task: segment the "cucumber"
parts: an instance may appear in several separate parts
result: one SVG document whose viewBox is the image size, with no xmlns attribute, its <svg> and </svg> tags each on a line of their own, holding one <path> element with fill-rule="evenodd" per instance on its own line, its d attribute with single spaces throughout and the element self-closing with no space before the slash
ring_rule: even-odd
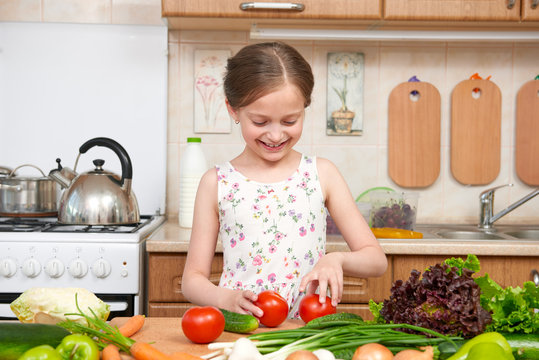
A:
<svg viewBox="0 0 539 360">
<path fill-rule="evenodd" d="M 322 329 L 330 327 L 337 326 L 353 324 L 363 324 L 364 322 L 363 318 L 359 315 L 353 313 L 341 312 L 327 315 L 316 318 L 308 322 L 303 328 L 312 329 Z"/>
<path fill-rule="evenodd" d="M 255 330 L 259 327 L 259 322 L 254 316 L 246 314 L 241 314 L 223 309 L 220 309 L 224 316 L 225 320 L 225 331 L 237 333 L 249 333 Z"/>
<path fill-rule="evenodd" d="M 515 359 L 539 359 L 539 333 L 531 334 L 504 333 L 502 334 L 510 345 Z"/>
<path fill-rule="evenodd" d="M 48 345 L 55 347 L 59 344 L 65 336 L 70 335 L 70 332 L 60 326 L 43 324 L 8 322 L 4 323 L 0 322 L 0 359 L 5 360 L 16 360 L 28 349 L 41 345 Z"/>
</svg>

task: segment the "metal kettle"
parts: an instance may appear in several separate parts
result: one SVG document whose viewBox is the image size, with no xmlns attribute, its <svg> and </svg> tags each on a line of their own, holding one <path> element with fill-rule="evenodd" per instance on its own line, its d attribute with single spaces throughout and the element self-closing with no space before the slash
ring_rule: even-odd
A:
<svg viewBox="0 0 539 360">
<path fill-rule="evenodd" d="M 132 181 L 132 165 L 128 154 L 120 144 L 109 138 L 99 137 L 87 141 L 80 148 L 73 170 L 60 166 L 61 159 L 56 159 L 59 168 L 51 170 L 49 177 L 65 188 L 61 198 L 58 210 L 58 221 L 63 224 L 84 225 L 121 225 L 138 223 L 140 219 L 138 204 L 135 195 L 131 189 Z M 78 175 L 76 169 L 79 157 L 94 146 L 102 146 L 113 150 L 120 159 L 122 171 L 121 177 L 103 169 L 104 160 L 98 159 L 93 160 L 96 169 Z"/>
</svg>

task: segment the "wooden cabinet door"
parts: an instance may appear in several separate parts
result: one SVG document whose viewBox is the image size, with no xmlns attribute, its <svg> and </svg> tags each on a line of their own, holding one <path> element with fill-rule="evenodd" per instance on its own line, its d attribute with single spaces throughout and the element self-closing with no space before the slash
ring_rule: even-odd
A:
<svg viewBox="0 0 539 360">
<path fill-rule="evenodd" d="M 277 0 L 266 2 L 253 2 L 260 4 L 271 3 L 281 5 L 285 3 L 301 4 L 304 5 L 304 10 L 300 11 L 289 10 L 255 9 L 241 10 L 240 5 L 250 2 L 238 0 L 200 0 L 196 1 L 188 0 L 163 0 L 162 5 L 162 13 L 163 17 L 205 17 L 228 18 L 242 18 L 285 19 L 295 18 L 300 19 L 381 19 L 381 0 L 333 0 L 329 1 L 319 0 L 293 0 L 289 1 Z"/>
<path fill-rule="evenodd" d="M 487 273 L 490 277 L 502 287 L 513 286 L 513 287 L 520 286 L 526 281 L 533 281 L 532 269 L 538 269 L 539 257 L 515 257 L 493 256 L 478 256 L 481 265 L 481 269 L 478 273 L 479 277 Z M 404 281 L 408 280 L 411 270 L 415 269 L 423 273 L 426 268 L 442 261 L 452 256 L 437 256 L 399 255 L 394 257 L 393 263 L 394 271 L 394 282 L 399 279 Z M 458 257 L 465 258 L 465 256 L 459 256 Z"/>
<path fill-rule="evenodd" d="M 521 0 L 515 0 L 512 8 L 507 4 L 511 1 L 505 0 L 483 0 L 481 1 L 473 0 L 384 0 L 384 19 L 389 20 L 453 20 L 476 21 L 480 20 L 499 21 L 518 21 L 520 18 L 520 4 Z"/>
<path fill-rule="evenodd" d="M 539 21 L 539 0 L 521 0 L 522 2 L 521 16 L 523 21 Z"/>
<path fill-rule="evenodd" d="M 150 253 L 149 257 L 148 272 L 148 302 L 188 302 L 181 292 L 181 279 L 186 259 L 186 253 Z M 212 263 L 210 281 L 217 285 L 219 282 L 223 266 L 222 255 L 216 254 Z"/>
<path fill-rule="evenodd" d="M 343 293 L 341 304 L 368 304 L 369 300 L 372 299 L 377 302 L 383 301 L 384 299 L 389 298 L 391 285 L 392 285 L 392 265 L 391 258 L 388 256 L 388 269 L 381 277 L 375 278 L 361 278 L 345 276 L 343 280 L 344 284 Z"/>
</svg>

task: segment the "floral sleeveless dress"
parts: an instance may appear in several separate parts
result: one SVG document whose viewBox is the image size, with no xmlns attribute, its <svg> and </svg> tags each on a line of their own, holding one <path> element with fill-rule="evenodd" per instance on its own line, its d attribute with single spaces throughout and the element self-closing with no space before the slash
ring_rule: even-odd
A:
<svg viewBox="0 0 539 360">
<path fill-rule="evenodd" d="M 286 299 L 289 305 L 289 318 L 298 318 L 300 294 L 298 289 L 302 278 L 312 269 L 320 257 L 325 254 L 326 234 L 326 210 L 316 165 L 316 158 L 302 155 L 299 167 L 291 176 L 282 182 L 272 183 L 262 183 L 250 180 L 234 169 L 229 162 L 216 167 L 218 175 L 218 201 L 220 228 L 219 233 L 223 248 L 224 264 L 219 286 L 234 289 L 250 290 L 257 293 L 267 289 L 276 291 Z"/>
</svg>

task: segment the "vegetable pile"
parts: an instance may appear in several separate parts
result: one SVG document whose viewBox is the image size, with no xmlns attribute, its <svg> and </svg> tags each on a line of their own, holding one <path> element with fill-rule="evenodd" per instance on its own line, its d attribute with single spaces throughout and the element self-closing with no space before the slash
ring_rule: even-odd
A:
<svg viewBox="0 0 539 360">
<path fill-rule="evenodd" d="M 450 258 L 441 263 L 431 266 L 422 274 L 414 269 L 407 281 L 397 280 L 392 287 L 390 298 L 378 304 L 371 300 L 370 307 L 377 323 L 407 323 L 432 329 L 446 335 L 454 335 L 469 338 L 487 331 L 496 331 L 510 333 L 537 333 L 539 328 L 539 313 L 534 310 L 539 308 L 539 290 L 531 281 L 523 283 L 523 288 L 515 287 L 503 288 L 486 275 L 481 277 L 473 278 L 474 273 L 480 270 L 479 261 L 475 255 L 468 255 L 467 259 Z"/>
<path fill-rule="evenodd" d="M 339 313 L 324 316 L 314 319 L 301 328 L 286 330 L 278 330 L 250 335 L 246 338 L 253 341 L 248 346 L 256 346 L 256 352 L 264 355 L 264 359 L 284 359 L 289 355 L 299 350 L 313 351 L 323 349 L 330 351 L 337 359 L 350 359 L 359 346 L 371 343 L 377 343 L 385 346 L 394 353 L 404 350 L 417 350 L 421 347 L 463 339 L 459 337 L 449 337 L 428 329 L 408 324 L 370 324 L 364 321 L 357 315 L 349 313 Z M 233 355 L 238 341 L 231 343 L 213 343 L 208 345 L 208 349 L 220 349 L 223 354 L 229 354 L 228 360 L 242 359 Z M 255 349 L 250 348 L 250 359 L 258 359 L 253 354 Z M 401 331 L 396 329 L 402 329 L 415 330 L 414 334 Z M 220 353 L 216 353 L 215 358 L 224 359 Z"/>
</svg>

